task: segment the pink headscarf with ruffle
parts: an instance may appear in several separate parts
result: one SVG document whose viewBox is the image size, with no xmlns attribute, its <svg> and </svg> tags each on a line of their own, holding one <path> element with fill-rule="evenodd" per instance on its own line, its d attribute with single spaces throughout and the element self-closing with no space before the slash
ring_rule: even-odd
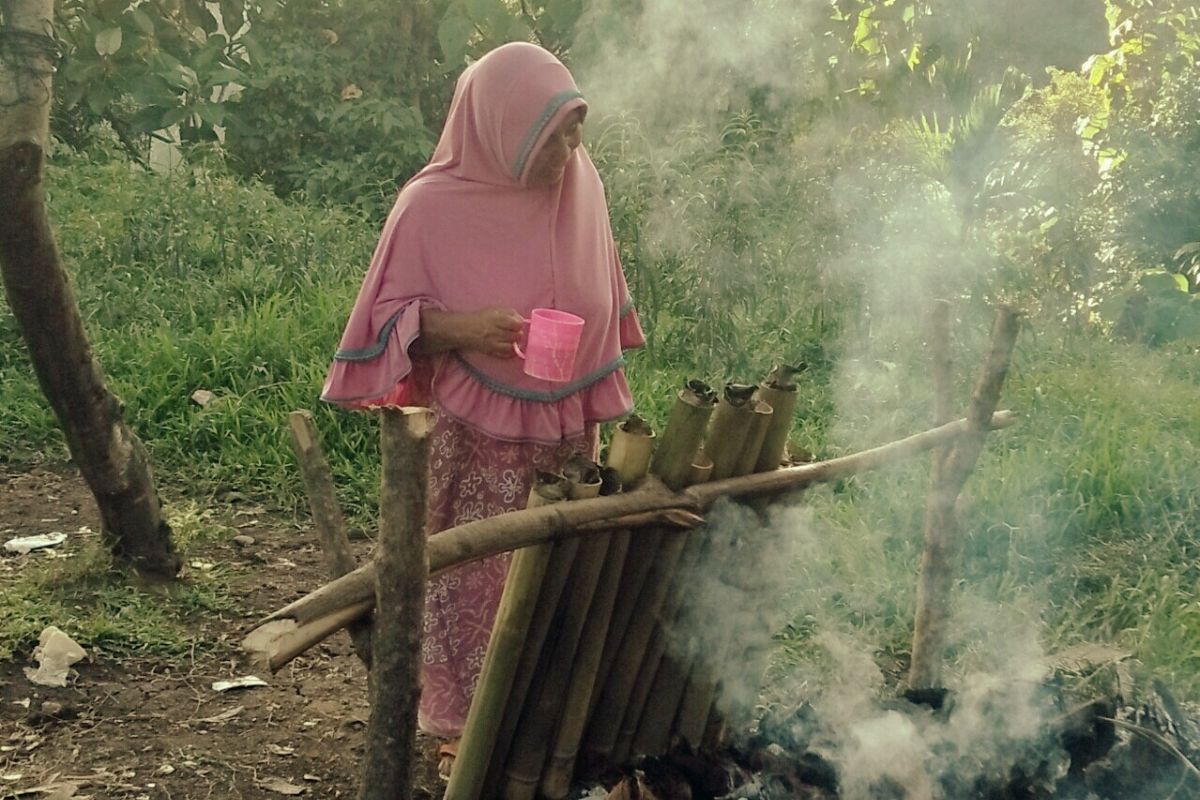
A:
<svg viewBox="0 0 1200 800">
<path fill-rule="evenodd" d="M 561 181 L 549 187 L 527 187 L 528 171 L 540 147 L 570 113 L 586 105 L 567 69 L 550 53 L 532 44 L 514 43 L 495 49 L 470 67 L 460 76 L 444 130 L 430 163 L 405 185 L 390 213 L 328 375 L 321 398 L 348 407 L 429 402 L 428 391 L 441 410 L 499 439 L 557 441 L 583 431 L 584 424 L 624 416 L 633 405 L 622 371 L 622 350 L 644 344 L 612 239 L 602 181 L 581 145 L 570 158 Z M 472 352 L 456 352 L 413 363 L 407 351 L 420 332 L 420 306 L 460 312 L 507 305 L 527 317 L 533 307 L 551 307 L 575 313 L 586 320 L 571 382 L 551 383 L 524 375 L 521 360 L 496 358 Z M 427 384 L 421 366 L 434 368 Z"/>
</svg>

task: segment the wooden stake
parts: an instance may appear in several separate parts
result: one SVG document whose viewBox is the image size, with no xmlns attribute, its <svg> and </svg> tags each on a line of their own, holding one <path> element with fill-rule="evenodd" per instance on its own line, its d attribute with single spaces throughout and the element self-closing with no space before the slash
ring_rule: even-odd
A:
<svg viewBox="0 0 1200 800">
<path fill-rule="evenodd" d="M 493 627 L 482 670 L 445 794 L 445 800 L 477 800 L 486 787 L 485 780 L 504 713 L 553 549 L 551 544 L 542 544 L 514 552 Z M 530 509 L 567 499 L 569 485 L 561 475 L 539 473 L 528 502 Z"/>
<path fill-rule="evenodd" d="M 428 435 L 433 423 L 433 413 L 426 408 L 383 409 L 381 413 L 383 478 L 380 501 L 381 515 L 378 553 L 376 557 L 376 598 L 370 690 L 371 711 L 365 737 L 364 772 L 358 800 L 396 800 L 411 797 L 413 748 L 420 691 L 420 652 L 427 566 L 425 551 L 426 481 L 428 457 Z"/>
<path fill-rule="evenodd" d="M 955 511 L 956 501 L 980 454 L 1009 365 L 1019 328 L 1020 314 L 1012 308 L 1004 307 L 998 310 L 992 331 L 989 351 L 983 363 L 970 400 L 966 422 L 966 429 L 942 459 L 927 500 L 924 524 L 924 546 L 917 592 L 917 607 L 908 686 L 915 690 L 940 688 L 952 585 L 957 566 L 961 535 Z"/>
<path fill-rule="evenodd" d="M 295 451 L 310 508 L 322 548 L 326 572 L 334 580 L 353 571 L 357 566 L 346 532 L 342 510 L 337 500 L 330 468 L 322 450 L 319 435 L 310 412 L 302 409 L 289 413 L 289 422 Z M 368 619 L 350 625 L 348 629 L 356 654 L 369 668 L 371 661 L 371 629 Z"/>
</svg>

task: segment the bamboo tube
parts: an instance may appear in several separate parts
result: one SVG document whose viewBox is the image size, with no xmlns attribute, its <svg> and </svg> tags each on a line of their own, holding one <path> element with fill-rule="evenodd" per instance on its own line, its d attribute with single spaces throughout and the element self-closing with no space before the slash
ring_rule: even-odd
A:
<svg viewBox="0 0 1200 800">
<path fill-rule="evenodd" d="M 513 556 L 493 627 L 482 670 L 469 711 L 464 732 L 444 796 L 445 800 L 477 800 L 485 787 L 484 783 L 506 704 L 508 700 L 553 548 L 551 544 L 543 544 L 518 550 Z M 527 507 L 548 505 L 566 499 L 570 487 L 563 476 L 550 473 L 538 473 Z"/>
<path fill-rule="evenodd" d="M 798 388 L 792 378 L 806 369 L 805 363 L 792 366 L 780 364 L 774 367 L 758 390 L 758 398 L 772 406 L 774 413 L 768 425 L 760 451 L 759 457 L 753 471 L 760 472 L 777 469 L 783 461 L 799 395 Z"/>
<path fill-rule="evenodd" d="M 610 756 L 619 734 L 624 710 L 629 701 L 637 674 L 663 603 L 669 583 L 686 541 L 686 536 L 673 532 L 653 538 L 642 537 L 631 542 L 626 564 L 636 569 L 649 565 L 639 587 L 624 583 L 605 646 L 607 666 L 603 661 L 597 684 L 592 719 L 585 737 L 584 750 L 591 759 L 604 760 Z M 700 381 L 691 381 L 679 393 L 668 420 L 662 441 L 651 464 L 651 470 L 672 490 L 680 489 L 691 476 L 697 452 L 707 424 L 713 413 L 715 398 L 710 388 Z"/>
<path fill-rule="evenodd" d="M 488 781 L 490 786 L 506 785 L 503 795 L 508 800 L 532 799 L 540 779 L 549 737 L 553 731 L 580 632 L 588 612 L 603 559 L 595 557 L 597 546 L 606 544 L 606 537 L 593 537 L 586 541 L 572 540 L 556 542 L 539 607 L 522 662 L 530 668 L 522 698 L 510 697 L 509 713 L 513 721 L 511 730 L 502 730 L 503 741 L 508 744 L 506 757 L 493 762 L 497 771 L 495 781 Z M 602 484 L 597 464 L 577 455 L 563 468 L 572 486 L 572 500 L 599 496 Z M 541 643 L 533 640 L 534 631 L 541 635 L 542 623 L 538 616 L 546 620 Z"/>
<path fill-rule="evenodd" d="M 647 652 L 612 755 L 615 764 L 625 763 L 630 756 L 660 754 L 668 750 L 670 729 L 687 675 L 685 665 L 690 664 L 698 646 L 697 636 L 691 635 L 677 623 L 685 612 L 683 604 L 689 593 L 681 590 L 679 580 L 693 574 L 703 550 L 689 541 L 682 552 L 676 573 L 676 582 L 669 594 L 660 618 L 668 623 L 657 625 Z"/>
<path fill-rule="evenodd" d="M 609 446 L 608 465 L 616 470 L 623 488 L 632 489 L 647 474 L 648 466 L 654 450 L 655 434 L 651 426 L 635 414 L 621 423 L 615 429 Z"/>
<path fill-rule="evenodd" d="M 711 388 L 704 382 L 692 379 L 679 391 L 669 416 L 663 436 L 652 458 L 650 472 L 656 476 L 673 492 L 687 485 L 696 453 L 699 448 L 716 400 Z M 629 622 L 637 607 L 638 599 L 650 569 L 656 561 L 662 542 L 662 531 L 642 530 L 631 537 L 606 643 L 597 674 L 597 687 L 606 683 Z M 596 691 L 591 700 L 593 707 L 599 700 L 600 692 Z"/>
<path fill-rule="evenodd" d="M 541 778 L 541 793 L 551 800 L 562 800 L 568 793 L 580 742 L 589 709 L 605 641 L 630 540 L 629 531 L 617 531 L 610 537 L 593 537 L 594 548 L 581 552 L 577 562 L 580 574 L 573 582 L 572 610 L 586 605 L 573 659 L 559 658 L 550 666 L 556 671 L 569 666 L 566 684 L 561 690 L 561 713 L 555 727 L 550 732 L 549 758 Z M 624 487 L 625 480 L 633 486 L 643 479 L 648 470 L 651 448 L 638 443 L 653 443 L 653 431 L 643 422 L 639 425 L 621 425 L 615 432 L 609 451 L 609 469 L 619 477 L 617 491 Z M 546 682 L 552 689 L 561 676 L 556 675 Z M 591 593 L 586 602 L 584 597 L 589 583 Z"/>
<path fill-rule="evenodd" d="M 654 648 L 662 653 L 657 662 L 647 659 L 638 678 L 639 685 L 649 685 L 647 696 L 654 692 L 654 701 L 645 709 L 628 709 L 634 715 L 625 720 L 613 755 L 628 755 L 628 749 L 639 755 L 663 753 L 669 743 L 672 726 L 685 699 L 685 688 L 692 680 L 689 676 L 695 673 L 701 681 L 707 682 L 707 661 L 700 650 L 705 645 L 689 634 L 688 645 L 683 651 L 669 652 L 662 646 Z M 718 463 L 734 477 L 751 473 L 756 465 L 773 412 L 769 404 L 755 399 L 756 389 L 739 384 L 728 384 L 722 400 L 714 414 L 706 445 L 706 452 L 713 459 L 715 477 Z M 664 641 L 672 635 L 678 642 L 687 628 L 697 628 L 698 622 L 689 619 L 687 598 L 694 589 L 694 576 L 685 570 L 675 579 L 672 593 L 678 613 L 664 618 L 665 622 L 656 632 L 655 637 Z M 692 551 L 687 557 L 698 566 L 714 561 L 703 537 L 689 537 L 687 548 Z M 698 738 L 688 740 L 697 744 Z"/>
<path fill-rule="evenodd" d="M 887 466 L 974 432 L 975 420 L 961 420 L 835 459 L 803 464 L 771 472 L 709 482 L 676 493 L 659 486 L 645 486 L 632 493 L 549 507 L 528 509 L 456 526 L 430 538 L 427 548 L 431 576 L 458 565 L 503 552 L 574 536 L 608 535 L 615 529 L 664 524 L 690 528 L 702 521 L 693 512 L 708 509 L 718 498 L 757 498 L 796 490 Z M 369 562 L 354 571 L 311 592 L 251 625 L 241 645 L 264 668 L 276 671 L 313 646 L 370 611 L 374 604 L 375 563 Z M 993 431 L 1009 427 L 1020 421 L 1013 411 L 999 411 L 982 423 Z"/>
<path fill-rule="evenodd" d="M 555 636 L 560 605 L 581 543 L 578 538 L 552 542 L 549 560 L 509 694 L 502 721 L 497 732 L 485 786 L 498 788 L 504 780 L 505 766 L 513 750 L 515 737 L 528 701 L 532 697 L 544 669 L 544 656 Z M 576 454 L 564 465 L 563 474 L 567 481 L 569 499 L 576 500 L 598 497 L 601 481 L 597 465 L 585 457 Z"/>
<path fill-rule="evenodd" d="M 727 383 L 722 397 L 714 409 L 707 433 L 704 452 L 713 462 L 712 480 L 719 480 L 733 476 L 738 473 L 739 464 L 743 459 L 744 447 L 738 446 L 751 436 L 757 410 L 753 401 L 754 385 Z"/>
<path fill-rule="evenodd" d="M 716 403 L 716 398 L 711 388 L 700 380 L 689 380 L 685 388 L 680 390 L 667 422 L 662 441 L 655 453 L 650 468 L 651 473 L 659 477 L 668 488 L 677 491 L 687 485 L 693 462 Z"/>
<path fill-rule="evenodd" d="M 765 438 L 766 434 L 774 415 L 774 409 L 770 404 L 761 400 L 755 399 L 749 405 L 749 412 L 752 416 L 743 446 L 740 452 L 738 461 L 734 469 L 734 475 L 742 475 L 754 473 Z"/>
</svg>

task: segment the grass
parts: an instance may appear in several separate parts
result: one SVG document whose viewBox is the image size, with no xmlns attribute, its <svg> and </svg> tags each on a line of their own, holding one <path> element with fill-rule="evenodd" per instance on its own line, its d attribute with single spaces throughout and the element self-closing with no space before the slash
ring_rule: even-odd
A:
<svg viewBox="0 0 1200 800">
<path fill-rule="evenodd" d="M 170 508 L 182 548 L 219 532 L 201 512 L 211 495 L 234 490 L 292 514 L 304 505 L 284 422 L 292 408 L 313 409 L 346 509 L 360 522 L 371 518 L 378 477 L 377 433 L 370 418 L 332 410 L 316 401 L 321 381 L 377 236 L 374 226 L 346 213 L 281 201 L 265 190 L 203 172 L 169 177 L 145 176 L 124 165 L 67 158 L 50 170 L 52 215 L 94 347 L 133 427 L 149 448 L 159 480 L 195 504 Z M 1003 403 L 1024 414 L 1021 426 L 994 435 L 968 487 L 959 619 L 952 656 L 958 674 L 997 658 L 997 644 L 1034 629 L 1047 649 L 1098 638 L 1125 647 L 1188 697 L 1200 696 L 1200 581 L 1198 571 L 1200 407 L 1194 402 L 1199 371 L 1190 352 L 1153 351 L 1087 336 L 1060 339 L 1053 324 L 1036 321 L 1022 337 Z M 785 334 L 725 340 L 709 326 L 699 356 L 687 348 L 690 304 L 708 302 L 699 294 L 645 308 L 656 335 L 649 350 L 631 355 L 628 372 L 641 414 L 661 428 L 676 391 L 686 378 L 757 380 L 774 360 L 802 358 L 812 365 L 803 382 L 796 439 L 820 455 L 835 455 L 924 429 L 930 400 L 921 353 L 911 340 L 879 338 L 872 354 L 855 353 L 817 306 L 792 316 L 795 326 Z M 780 634 L 776 678 L 829 664 L 821 643 L 831 635 L 853 635 L 883 662 L 903 663 L 912 615 L 928 461 L 922 459 L 810 492 L 804 500 L 816 512 L 789 565 L 787 604 L 791 621 Z M 219 572 L 202 573 L 165 604 L 108 572 L 102 553 L 90 552 L 74 559 L 40 563 L 0 590 L 0 657 L 27 650 L 44 623 L 70 624 L 86 643 L 112 653 L 180 653 L 198 642 L 187 615 L 228 607 Z M 0 314 L 0 451 L 9 461 L 61 453 L 61 438 L 30 373 L 11 315 Z M 986 326 L 964 326 L 957 344 L 960 364 L 977 364 Z M 773 330 L 753 303 L 736 306 L 723 325 Z M 669 293 L 673 278 L 641 260 L 642 284 Z M 199 388 L 217 397 L 204 407 L 190 399 Z"/>
<path fill-rule="evenodd" d="M 199 622 L 214 615 L 239 613 L 238 603 L 227 590 L 220 569 L 191 569 L 187 578 L 168 590 L 147 590 L 138 587 L 128 574 L 113 570 L 107 553 L 94 541 L 67 557 L 30 555 L 17 565 L 20 572 L 0 582 L 0 659 L 9 660 L 32 651 L 43 628 L 55 624 L 90 650 L 91 658 L 125 658 L 151 655 L 172 657 L 215 648 L 217 643 L 204 635 Z M 176 535 L 176 543 L 185 558 L 195 544 L 229 534 L 194 505 L 186 503 L 169 509 L 168 519 Z"/>
</svg>

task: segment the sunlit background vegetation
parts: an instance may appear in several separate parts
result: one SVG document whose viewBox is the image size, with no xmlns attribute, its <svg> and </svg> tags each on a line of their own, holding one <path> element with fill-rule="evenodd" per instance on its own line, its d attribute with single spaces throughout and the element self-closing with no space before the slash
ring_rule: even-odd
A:
<svg viewBox="0 0 1200 800">
<path fill-rule="evenodd" d="M 1027 315 L 1003 403 L 1023 415 L 1021 426 L 993 436 L 968 492 L 962 595 L 1036 617 L 1047 650 L 1090 639 L 1125 647 L 1185 695 L 1200 697 L 1200 575 L 1198 571 L 1200 268 L 1200 16 L 1186 0 L 961 1 L 849 0 L 795 4 L 740 0 L 737 19 L 723 18 L 716 3 L 645 0 L 265 0 L 261 2 L 62 0 L 56 12 L 65 57 L 57 80 L 48 186 L 51 214 L 95 350 L 176 511 L 233 490 L 290 515 L 305 512 L 284 423 L 290 409 L 313 409 L 347 510 L 368 526 L 379 476 L 374 421 L 321 406 L 316 396 L 391 199 L 432 150 L 455 78 L 469 59 L 506 40 L 534 39 L 561 55 L 593 97 L 585 139 L 607 185 L 613 228 L 651 345 L 627 366 L 641 413 L 657 426 L 683 379 L 757 381 L 775 361 L 806 362 L 795 440 L 823 457 L 923 430 L 933 413 L 923 339 L 930 300 L 954 301 L 957 404 L 963 406 L 995 303 L 1016 303 Z M 810 591 L 811 564 L 796 566 L 794 619 L 780 635 L 783 668 L 809 658 L 818 626 L 850 631 L 902 662 L 911 626 L 927 465 L 922 462 L 849 481 L 808 497 L 829 545 L 825 592 Z M 763 26 L 778 31 L 769 72 L 730 61 L 688 63 L 697 53 L 681 46 L 671 63 L 692 81 L 656 80 L 659 96 L 606 80 L 615 50 L 636 66 L 641 53 L 619 50 L 652 15 L 686 15 L 696 41 L 752 49 Z M 11 314 L 0 313 L 0 457 L 13 468 L 66 453 L 35 382 Z M 27 646 L 45 621 L 38 610 L 9 608 L 0 634 L 9 649 Z M 106 632 L 132 647 L 177 648 L 175 643 Z M 962 636 L 955 657 L 968 660 L 980 631 Z M 219 608 L 221 599 L 201 592 L 190 601 Z M 189 399 L 200 388 L 216 396 L 203 407 Z"/>
</svg>

